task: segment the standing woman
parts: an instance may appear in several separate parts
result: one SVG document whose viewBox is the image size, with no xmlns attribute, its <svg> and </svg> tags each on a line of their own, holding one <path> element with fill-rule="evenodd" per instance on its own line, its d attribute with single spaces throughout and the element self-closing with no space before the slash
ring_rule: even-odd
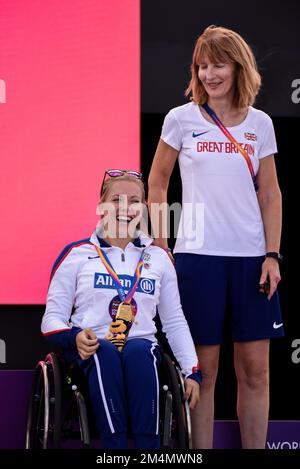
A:
<svg viewBox="0 0 300 469">
<path fill-rule="evenodd" d="M 237 408 L 243 448 L 265 448 L 269 406 L 269 338 L 283 336 L 283 328 L 277 290 L 280 279 L 279 262 L 282 258 L 279 254 L 282 216 L 281 195 L 277 180 L 274 155 L 277 151 L 275 135 L 271 118 L 262 111 L 252 107 L 261 84 L 261 80 L 252 51 L 245 41 L 234 31 L 221 27 L 209 26 L 197 40 L 191 66 L 192 76 L 186 95 L 193 95 L 190 103 L 172 109 L 166 116 L 149 178 L 149 204 L 166 202 L 169 179 L 178 157 L 183 189 L 183 204 L 179 231 L 174 252 L 182 305 L 193 336 L 202 370 L 201 401 L 192 413 L 194 448 L 211 448 L 213 439 L 214 394 L 225 315 L 229 311 L 234 350 L 234 364 L 238 385 Z M 167 240 L 157 231 L 156 244 L 167 249 Z M 159 229 L 153 209 L 151 219 L 154 230 Z M 197 226 L 196 241 L 191 238 L 191 229 Z M 199 237 L 199 226 L 203 233 Z"/>
</svg>

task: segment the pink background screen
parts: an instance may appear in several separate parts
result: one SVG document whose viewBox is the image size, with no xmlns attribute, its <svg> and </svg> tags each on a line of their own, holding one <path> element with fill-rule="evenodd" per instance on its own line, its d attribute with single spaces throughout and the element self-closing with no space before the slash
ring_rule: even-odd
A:
<svg viewBox="0 0 300 469">
<path fill-rule="evenodd" d="M 97 223 L 96 206 L 104 169 L 111 168 L 139 169 L 139 108 L 140 82 L 139 59 L 140 49 L 139 26 L 139 0 L 55 0 L 41 2 L 34 0 L 0 0 L 0 207 L 1 211 L 0 304 L 34 304 L 45 303 L 50 271 L 55 259 L 66 244 L 89 236 Z"/>
</svg>

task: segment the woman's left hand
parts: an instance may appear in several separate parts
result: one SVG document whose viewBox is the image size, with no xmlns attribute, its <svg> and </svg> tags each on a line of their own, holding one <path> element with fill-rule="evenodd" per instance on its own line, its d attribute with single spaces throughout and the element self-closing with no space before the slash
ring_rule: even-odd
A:
<svg viewBox="0 0 300 469">
<path fill-rule="evenodd" d="M 279 281 L 280 283 L 281 277 L 280 272 L 279 265 L 278 261 L 276 259 L 269 257 L 267 257 L 263 263 L 262 266 L 262 272 L 259 283 L 261 285 L 263 285 L 266 281 L 268 279 L 270 283 L 270 288 L 268 296 L 267 295 L 268 300 L 270 300 L 277 288 Z"/>
<path fill-rule="evenodd" d="M 198 403 L 200 399 L 200 387 L 198 383 L 193 379 L 187 378 L 185 381 L 185 390 L 184 399 L 189 401 L 189 408 L 194 409 Z"/>
</svg>

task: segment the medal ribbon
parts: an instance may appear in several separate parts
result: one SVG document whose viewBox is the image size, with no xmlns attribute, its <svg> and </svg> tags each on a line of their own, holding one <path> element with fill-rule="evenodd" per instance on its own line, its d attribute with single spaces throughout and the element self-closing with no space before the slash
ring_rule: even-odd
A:
<svg viewBox="0 0 300 469">
<path fill-rule="evenodd" d="M 257 187 L 256 179 L 252 163 L 250 158 L 247 152 L 236 140 L 228 130 L 223 124 L 215 113 L 206 102 L 203 106 L 203 107 L 223 133 L 236 147 L 245 159 L 253 181 L 256 192 L 258 189 L 258 185 Z"/>
<path fill-rule="evenodd" d="M 123 303 L 130 303 L 133 296 L 138 286 L 141 277 L 141 273 L 143 265 L 143 258 L 144 250 L 143 250 L 135 270 L 135 273 L 133 279 L 133 285 L 130 291 L 126 294 L 124 290 L 120 280 L 105 252 L 100 248 L 96 245 L 94 245 L 100 258 L 113 280 L 119 296 Z"/>
</svg>

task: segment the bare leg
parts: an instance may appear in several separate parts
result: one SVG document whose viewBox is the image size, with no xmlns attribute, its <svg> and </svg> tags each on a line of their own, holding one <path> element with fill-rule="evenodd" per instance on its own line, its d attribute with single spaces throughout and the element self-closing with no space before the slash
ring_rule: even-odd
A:
<svg viewBox="0 0 300 469">
<path fill-rule="evenodd" d="M 238 384 L 237 412 L 239 420 L 242 443 L 243 448 L 254 449 L 261 449 L 265 448 L 268 423 L 269 403 L 269 340 L 261 340 L 257 341 L 234 343 L 235 368 Z"/>
<path fill-rule="evenodd" d="M 214 409 L 214 395 L 215 385 L 218 369 L 220 345 L 209 345 L 207 346 L 196 346 L 197 353 L 201 370 L 203 375 L 203 381 L 201 385 L 200 397 L 200 401 L 195 409 L 191 412 L 192 422 L 193 446 L 194 449 L 208 449 L 212 448 L 213 442 L 213 431 Z"/>
</svg>

